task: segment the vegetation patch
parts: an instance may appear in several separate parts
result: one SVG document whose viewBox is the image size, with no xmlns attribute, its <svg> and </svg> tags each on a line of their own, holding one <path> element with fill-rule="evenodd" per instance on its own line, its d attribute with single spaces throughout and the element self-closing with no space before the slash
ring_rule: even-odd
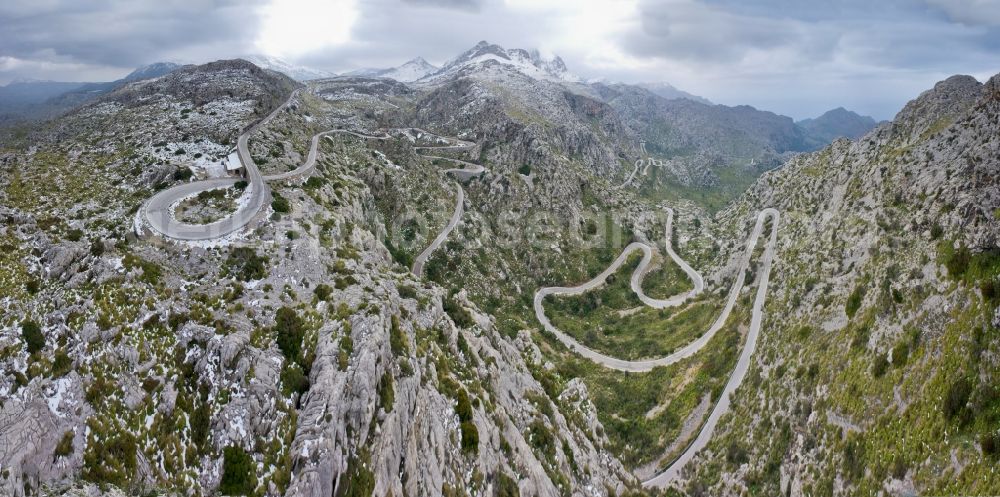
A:
<svg viewBox="0 0 1000 497">
<path fill-rule="evenodd" d="M 616 273 L 609 276 L 604 286 L 579 295 L 569 296 L 548 296 L 544 302 L 545 312 L 554 326 L 568 334 L 586 346 L 620 358 L 632 360 L 666 355 L 693 340 L 709 328 L 721 312 L 723 302 L 715 296 L 706 295 L 693 300 L 685 306 L 661 309 L 646 307 L 630 288 L 630 275 L 641 259 L 640 254 L 633 254 Z"/>
<path fill-rule="evenodd" d="M 229 446 L 224 449 L 223 472 L 219 487 L 219 494 L 224 495 L 251 495 L 256 487 L 256 465 L 250 455 L 243 449 L 237 446 Z"/>
<path fill-rule="evenodd" d="M 263 279 L 267 275 L 266 268 L 267 258 L 258 255 L 254 249 L 249 247 L 235 247 L 231 251 L 224 264 L 223 269 L 224 274 L 235 278 L 242 281 L 250 281 Z"/>
<path fill-rule="evenodd" d="M 243 189 L 239 189 L 235 187 L 222 188 L 203 191 L 178 203 L 174 211 L 175 218 L 183 223 L 194 224 L 208 224 L 220 220 L 233 214 L 237 210 L 238 200 L 243 193 Z"/>
</svg>

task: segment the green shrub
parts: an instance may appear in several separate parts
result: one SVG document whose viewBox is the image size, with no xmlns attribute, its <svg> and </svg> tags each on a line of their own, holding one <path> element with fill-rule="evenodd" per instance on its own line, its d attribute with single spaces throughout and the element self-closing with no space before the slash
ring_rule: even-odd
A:
<svg viewBox="0 0 1000 497">
<path fill-rule="evenodd" d="M 401 285 L 398 288 L 399 297 L 407 299 L 417 299 L 417 294 L 416 290 L 412 287 L 407 285 Z"/>
<path fill-rule="evenodd" d="M 935 223 L 932 227 L 931 225 L 930 234 L 932 240 L 937 240 L 943 233 L 943 227 L 939 223 Z"/>
<path fill-rule="evenodd" d="M 1000 434 L 994 432 L 982 434 L 980 437 L 980 444 L 984 454 L 995 459 L 1000 455 Z"/>
<path fill-rule="evenodd" d="M 746 449 L 741 445 L 734 441 L 728 445 L 726 452 L 726 461 L 737 467 L 748 461 L 749 459 Z"/>
<path fill-rule="evenodd" d="M 458 414 L 460 421 L 471 421 L 473 416 L 472 408 L 467 391 L 463 388 L 459 388 L 456 393 L 456 398 L 457 402 L 456 407 L 456 413 Z"/>
<path fill-rule="evenodd" d="M 183 167 L 175 171 L 173 175 L 174 180 L 179 181 L 186 181 L 190 179 L 193 175 L 193 171 L 187 167 Z"/>
<path fill-rule="evenodd" d="M 21 322 L 21 334 L 29 354 L 33 354 L 43 349 L 45 345 L 45 338 L 38 323 L 30 319 Z"/>
<path fill-rule="evenodd" d="M 342 371 L 346 371 L 349 365 L 349 360 L 353 352 L 353 341 L 350 335 L 349 329 L 341 339 L 339 344 L 338 359 L 338 369 Z"/>
<path fill-rule="evenodd" d="M 348 462 L 348 466 L 344 479 L 343 490 L 339 493 L 339 497 L 372 497 L 375 484 L 375 480 L 371 471 L 360 461 L 356 457 L 352 457 Z"/>
<path fill-rule="evenodd" d="M 125 430 L 112 430 L 104 432 L 98 437 L 99 430 L 94 430 L 91 434 L 84 456 L 83 478 L 88 481 L 100 484 L 111 484 L 124 488 L 134 477 L 137 465 L 137 454 L 138 446 L 133 435 Z"/>
<path fill-rule="evenodd" d="M 409 347 L 406 335 L 399 327 L 399 321 L 397 316 L 393 315 L 391 318 L 390 341 L 391 350 L 396 357 L 409 355 Z"/>
<path fill-rule="evenodd" d="M 329 285 L 323 284 L 318 284 L 314 289 L 314 293 L 320 301 L 327 301 L 331 295 L 333 289 Z"/>
<path fill-rule="evenodd" d="M 41 285 L 40 281 L 37 279 L 31 279 L 25 282 L 25 289 L 29 294 L 34 295 L 40 291 Z"/>
<path fill-rule="evenodd" d="M 159 282 L 162 274 L 162 269 L 158 264 L 144 259 L 133 254 L 127 253 L 123 259 L 123 265 L 127 271 L 131 271 L 136 268 L 140 269 L 141 273 L 138 279 L 149 284 L 154 285 Z"/>
<path fill-rule="evenodd" d="M 305 332 L 302 320 L 296 312 L 291 308 L 285 306 L 278 309 L 275 319 L 276 342 L 279 348 L 286 359 L 291 362 L 301 363 L 302 357 L 302 343 L 304 338 Z"/>
<path fill-rule="evenodd" d="M 404 250 L 395 246 L 390 239 L 385 239 L 385 245 L 394 261 L 404 267 L 408 268 L 413 265 L 413 256 Z"/>
<path fill-rule="evenodd" d="M 256 465 L 250 456 L 241 447 L 229 446 L 224 449 L 223 472 L 219 487 L 219 494 L 224 495 L 250 495 L 256 486 Z"/>
<path fill-rule="evenodd" d="M 852 339 L 851 346 L 852 349 L 861 349 L 866 348 L 869 340 L 870 334 L 870 328 L 866 325 L 857 328 Z"/>
<path fill-rule="evenodd" d="M 849 296 L 845 305 L 845 311 L 849 318 L 853 318 L 854 316 L 860 308 L 864 296 L 866 292 L 864 285 L 858 285 Z"/>
<path fill-rule="evenodd" d="M 65 457 L 71 455 L 73 451 L 74 433 L 71 429 L 70 431 L 66 431 L 56 446 L 54 453 L 54 457 Z"/>
<path fill-rule="evenodd" d="M 289 364 L 281 371 L 281 378 L 285 395 L 290 395 L 294 393 L 303 394 L 308 391 L 310 385 L 308 377 L 303 370 L 298 364 Z"/>
<path fill-rule="evenodd" d="M 889 364 L 887 358 L 885 354 L 878 354 L 873 361 L 872 368 L 872 374 L 876 379 L 884 375 L 887 369 Z"/>
<path fill-rule="evenodd" d="M 191 433 L 192 441 L 199 450 L 203 455 L 208 447 L 211 430 L 211 421 L 212 413 L 211 406 L 205 399 L 199 399 L 196 407 L 191 414 Z"/>
<path fill-rule="evenodd" d="M 78 229 L 72 229 L 67 232 L 66 236 L 67 240 L 71 241 L 76 242 L 82 239 L 84 234 L 82 230 Z"/>
<path fill-rule="evenodd" d="M 461 431 L 461 445 L 463 453 L 474 453 L 478 450 L 479 438 L 478 429 L 474 423 L 470 421 L 466 421 L 461 423 L 460 427 Z"/>
<path fill-rule="evenodd" d="M 345 289 L 352 285 L 357 283 L 357 281 L 351 274 L 346 276 L 337 278 L 334 285 L 336 289 L 341 290 Z"/>
<path fill-rule="evenodd" d="M 241 191 L 246 189 L 249 185 L 249 183 L 245 180 L 239 180 L 234 184 L 234 188 Z"/>
<path fill-rule="evenodd" d="M 980 282 L 980 290 L 985 300 L 990 301 L 997 300 L 1000 295 L 1000 286 L 995 278 L 988 278 Z"/>
<path fill-rule="evenodd" d="M 898 480 L 902 480 L 905 476 L 908 469 L 907 465 L 902 456 L 898 455 L 894 458 L 891 470 L 891 476 Z"/>
<path fill-rule="evenodd" d="M 259 256 L 253 248 L 247 247 L 235 247 L 231 251 L 224 264 L 225 273 L 243 281 L 261 280 L 266 276 L 266 271 L 265 264 L 268 258 Z"/>
<path fill-rule="evenodd" d="M 550 460 L 555 456 L 555 439 L 552 433 L 541 420 L 535 419 L 528 428 L 528 438 L 532 446 L 546 456 Z"/>
<path fill-rule="evenodd" d="M 90 251 L 91 255 L 96 256 L 94 257 L 99 257 L 105 253 L 105 247 L 103 241 L 95 238 L 91 241 Z"/>
<path fill-rule="evenodd" d="M 960 279 L 968 269 L 971 258 L 972 258 L 970 250 L 966 246 L 962 245 L 959 248 L 954 250 L 945 263 L 951 277 L 955 279 Z"/>
<path fill-rule="evenodd" d="M 52 366 L 52 376 L 55 378 L 63 376 L 71 370 L 73 364 L 73 360 L 67 354 L 64 349 L 60 348 L 54 355 Z"/>
<path fill-rule="evenodd" d="M 863 476 L 865 471 L 865 448 L 863 440 L 857 435 L 851 433 L 845 446 L 844 455 L 844 462 L 845 472 L 850 476 L 852 480 L 856 480 Z"/>
<path fill-rule="evenodd" d="M 444 311 L 449 315 L 456 325 L 462 328 L 470 328 L 474 323 L 471 313 L 460 304 L 449 296 L 448 298 L 444 299 L 443 306 Z"/>
<path fill-rule="evenodd" d="M 518 169 L 519 174 L 524 175 L 522 176 L 527 176 L 531 174 L 531 166 L 528 164 L 522 164 Z"/>
<path fill-rule="evenodd" d="M 378 391 L 380 406 L 386 413 L 391 412 L 394 404 L 394 396 L 393 379 L 390 373 L 387 370 L 383 375 L 378 385 Z"/>
<path fill-rule="evenodd" d="M 308 178 L 304 184 L 304 188 L 311 190 L 317 189 L 321 187 L 325 184 L 325 180 L 321 177 L 315 176 L 311 176 L 313 177 Z"/>
<path fill-rule="evenodd" d="M 289 213 L 291 210 L 291 205 L 287 199 L 274 192 L 272 201 L 271 206 L 274 211 L 278 213 Z"/>
<path fill-rule="evenodd" d="M 906 363 L 910 350 L 909 343 L 905 340 L 903 340 L 894 346 L 892 355 L 894 367 L 901 367 Z"/>
<path fill-rule="evenodd" d="M 972 392 L 972 384 L 967 378 L 963 377 L 954 381 L 949 388 L 944 398 L 943 413 L 947 419 L 953 419 L 964 410 Z"/>
<path fill-rule="evenodd" d="M 902 293 L 899 289 L 893 288 L 891 291 L 891 295 L 893 300 L 896 304 L 900 304 L 904 302 L 904 297 Z"/>
<path fill-rule="evenodd" d="M 520 497 L 519 488 L 516 481 L 511 477 L 504 473 L 498 473 L 495 482 L 495 497 Z"/>
</svg>

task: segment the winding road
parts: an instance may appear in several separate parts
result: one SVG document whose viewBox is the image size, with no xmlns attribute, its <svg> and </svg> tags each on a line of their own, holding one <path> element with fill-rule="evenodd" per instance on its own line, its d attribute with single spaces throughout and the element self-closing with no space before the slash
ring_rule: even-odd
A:
<svg viewBox="0 0 1000 497">
<path fill-rule="evenodd" d="M 288 99 L 264 118 L 240 134 L 237 141 L 237 154 L 247 173 L 248 189 L 240 199 L 240 205 L 234 213 L 220 220 L 205 224 L 191 224 L 182 222 L 176 219 L 173 213 L 173 208 L 179 201 L 205 191 L 230 187 L 242 180 L 238 178 L 218 178 L 181 184 L 158 193 L 151 198 L 143 208 L 142 215 L 152 230 L 167 238 L 185 241 L 200 241 L 220 238 L 242 229 L 256 217 L 269 197 L 269 190 L 248 149 L 248 139 L 251 134 L 270 121 L 288 106 L 298 94 L 301 89 L 296 89 L 290 95 Z M 310 155 L 315 160 L 315 140 Z"/>
<path fill-rule="evenodd" d="M 323 131 L 312 136 L 306 159 L 301 165 L 291 171 L 269 175 L 261 174 L 249 151 L 248 142 L 249 136 L 289 106 L 301 89 L 295 89 L 288 99 L 260 121 L 239 135 L 237 142 L 237 153 L 247 172 L 248 189 L 240 198 L 237 210 L 221 220 L 204 224 L 188 224 L 175 219 L 173 209 L 181 201 L 205 191 L 235 186 L 240 178 L 217 178 L 181 184 L 158 193 L 149 199 L 142 210 L 142 216 L 151 229 L 166 238 L 184 241 L 201 241 L 222 238 L 243 228 L 259 215 L 270 195 L 266 181 L 277 181 L 290 179 L 310 174 L 315 168 L 319 143 L 322 137 L 338 133 L 346 134 L 365 139 L 382 140 L 390 139 L 390 135 L 372 135 L 341 129 Z M 464 189 L 457 183 L 457 200 L 455 210 L 447 225 L 431 244 L 418 255 L 412 269 L 414 275 L 421 276 L 424 265 L 432 252 L 442 244 L 461 219 L 464 203 Z M 463 167 L 444 170 L 444 174 L 452 174 L 460 181 L 465 181 L 484 172 L 483 166 L 458 159 L 417 153 L 424 158 L 451 161 Z M 418 128 L 408 128 L 421 133 L 441 138 L 454 144 L 438 146 L 415 146 L 414 150 L 462 150 L 474 147 L 475 143 L 457 139 L 448 139 Z"/>
<path fill-rule="evenodd" d="M 777 238 L 779 215 L 778 211 L 772 208 L 762 210 L 758 217 L 757 227 L 761 227 L 763 220 L 770 215 L 772 222 L 772 227 L 767 247 L 763 256 L 760 280 L 752 309 L 751 321 L 747 335 L 746 344 L 730 377 L 717 403 L 696 438 L 680 456 L 663 471 L 657 475 L 643 482 L 643 486 L 663 488 L 674 481 L 688 462 L 709 443 L 720 418 L 730 409 L 731 396 L 742 383 L 749 369 L 750 361 L 755 350 L 763 318 L 763 306 L 765 302 Z M 737 274 L 737 279 L 744 279 Z"/>
<path fill-rule="evenodd" d="M 578 354 L 611 369 L 627 372 L 645 372 L 657 367 L 670 365 L 695 354 L 704 347 L 726 322 L 744 285 L 744 276 L 768 217 L 772 222 L 770 237 L 763 256 L 762 269 L 745 346 L 719 400 L 696 438 L 680 456 L 662 472 L 643 482 L 643 486 L 664 487 L 674 481 L 682 468 L 708 443 L 720 418 L 729 408 L 731 395 L 739 386 L 746 375 L 759 334 L 771 267 L 774 255 L 780 213 L 771 207 L 759 213 L 743 254 L 724 308 L 717 320 L 697 339 L 669 355 L 660 358 L 630 361 L 612 357 L 583 345 L 551 324 L 544 311 L 544 298 L 549 295 L 577 295 L 602 286 L 609 275 L 615 273 L 633 250 L 644 250 L 644 257 L 633 273 L 630 287 L 648 306 L 659 308 L 678 305 L 703 290 L 703 283 L 700 275 L 678 256 L 671 247 L 670 238 L 673 211 L 668 209 L 666 248 L 672 260 L 679 264 L 695 285 L 695 290 L 663 300 L 651 299 L 642 292 L 641 281 L 649 269 L 651 250 L 647 244 L 637 242 L 627 246 L 605 271 L 589 281 L 574 287 L 545 287 L 535 293 L 534 310 L 537 318 L 546 330 L 554 334 L 559 341 Z"/>
<path fill-rule="evenodd" d="M 417 154 L 427 159 L 451 161 L 464 167 L 444 170 L 444 174 L 452 174 L 461 182 L 456 182 L 456 205 L 450 220 L 429 246 L 424 249 L 415 259 L 411 272 L 418 277 L 422 275 L 424 266 L 432 253 L 441 246 L 460 221 L 464 211 L 465 192 L 460 183 L 485 172 L 485 168 L 478 164 L 458 159 L 440 156 L 421 154 Z M 449 139 L 457 143 L 453 145 L 433 146 L 415 146 L 413 150 L 462 150 L 474 147 L 476 143 L 455 139 Z M 435 136 L 441 136 L 416 128 L 411 128 L 422 133 Z"/>
</svg>

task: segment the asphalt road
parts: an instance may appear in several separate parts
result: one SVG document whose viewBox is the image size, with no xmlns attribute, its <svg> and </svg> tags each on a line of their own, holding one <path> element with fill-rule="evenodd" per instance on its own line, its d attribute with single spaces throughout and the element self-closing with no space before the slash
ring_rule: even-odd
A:
<svg viewBox="0 0 1000 497">
<path fill-rule="evenodd" d="M 225 218 L 208 224 L 189 224 L 176 220 L 171 208 L 182 200 L 204 191 L 232 187 L 240 178 L 217 178 L 181 184 L 158 193 L 149 200 L 144 208 L 144 217 L 152 229 L 164 237 L 186 241 L 195 241 L 217 239 L 242 229 L 260 213 L 270 198 L 270 190 L 265 182 L 290 179 L 311 173 L 315 167 L 319 142 L 322 137 L 337 133 L 347 134 L 367 139 L 385 140 L 389 136 L 376 136 L 338 129 L 320 132 L 312 136 L 306 160 L 294 170 L 265 176 L 261 174 L 249 151 L 248 142 L 249 136 L 284 110 L 301 90 L 297 88 L 285 102 L 252 127 L 240 134 L 237 141 L 237 153 L 246 170 L 247 191 L 239 201 L 239 209 Z"/>
<path fill-rule="evenodd" d="M 456 204 L 452 216 L 445 227 L 430 244 L 416 257 L 411 272 L 416 276 L 422 276 L 423 268 L 432 253 L 441 246 L 460 221 L 464 211 L 465 192 L 460 183 L 456 183 Z M 445 169 L 444 174 L 452 174 L 460 181 L 465 181 L 484 172 L 485 168 L 478 164 L 462 160 L 439 156 L 417 153 L 425 158 L 449 161 L 464 166 L 460 168 Z M 455 139 L 450 139 L 455 145 L 431 146 L 416 146 L 413 150 L 461 150 L 473 147 L 476 143 Z M 418 128 L 412 128 L 428 135 L 440 136 Z"/>
<path fill-rule="evenodd" d="M 771 233 L 764 252 L 757 292 L 752 308 L 751 321 L 747 334 L 746 344 L 720 398 L 696 437 L 681 454 L 666 469 L 642 483 L 647 487 L 665 487 L 675 481 L 683 468 L 708 444 L 720 419 L 729 409 L 733 392 L 740 386 L 746 375 L 759 337 L 771 269 L 773 261 L 780 215 L 778 211 L 768 207 L 759 213 L 742 258 L 725 306 L 719 317 L 704 334 L 694 341 L 667 356 L 655 359 L 632 361 L 615 358 L 586 347 L 551 324 L 544 312 L 543 302 L 546 295 L 574 295 L 600 287 L 608 276 L 617 270 L 633 250 L 643 249 L 645 253 L 643 261 L 633 273 L 631 284 L 633 290 L 646 303 L 641 288 L 642 278 L 648 270 L 649 246 L 637 243 L 630 244 L 606 270 L 590 281 L 575 287 L 549 287 L 540 289 L 535 295 L 534 306 L 536 316 L 546 329 L 552 333 L 571 350 L 608 368 L 629 372 L 644 372 L 660 366 L 666 366 L 693 355 L 705 346 L 727 321 L 743 286 L 745 273 L 767 219 L 772 219 Z M 672 219 L 672 211 L 668 214 L 666 247 L 671 258 L 681 266 L 695 284 L 695 290 L 666 300 L 678 304 L 703 289 L 700 275 L 674 253 L 669 243 Z"/>
<path fill-rule="evenodd" d="M 777 211 L 766 209 L 760 213 L 749 239 L 724 308 L 717 320 L 697 339 L 668 355 L 658 358 L 638 360 L 624 360 L 610 356 L 585 346 L 553 325 L 545 314 L 543 303 L 547 295 L 576 295 L 602 286 L 605 282 L 606 277 L 618 269 L 631 251 L 642 248 L 645 244 L 634 243 L 627 246 L 620 256 L 606 270 L 590 281 L 574 287 L 545 287 L 536 292 L 533 303 L 536 317 L 546 330 L 554 334 L 563 344 L 576 353 L 608 368 L 628 372 L 645 372 L 657 367 L 670 365 L 693 355 L 703 348 L 724 325 L 734 306 L 744 283 L 743 275 L 749 266 L 751 256 L 759 238 L 766 216 L 773 212 L 775 222 L 772 231 L 772 239 L 775 235 L 777 227 Z M 773 251 L 773 243 L 768 248 L 768 259 Z M 688 272 L 686 267 L 684 271 L 691 275 L 694 271 Z M 633 280 L 637 279 L 634 272 Z M 678 298 L 673 296 L 670 300 Z M 695 279 L 696 289 L 698 285 Z"/>
<path fill-rule="evenodd" d="M 777 237 L 777 232 L 780 215 L 778 211 L 772 208 L 762 210 L 758 217 L 757 227 L 761 227 L 765 218 L 770 216 L 772 220 L 772 227 L 767 247 L 764 253 L 758 288 L 752 309 L 751 321 L 747 335 L 746 344 L 738 360 L 737 364 L 716 405 L 696 438 L 681 455 L 662 472 L 650 479 L 643 482 L 644 487 L 665 487 L 675 480 L 682 470 L 709 442 L 720 419 L 730 408 L 732 394 L 741 384 L 749 370 L 750 362 L 758 340 L 763 317 L 763 312 Z"/>
<path fill-rule="evenodd" d="M 301 89 L 295 89 L 288 99 L 263 119 L 239 135 L 237 143 L 237 153 L 247 172 L 248 187 L 244 197 L 239 200 L 241 206 L 233 214 L 216 222 L 205 224 L 189 224 L 178 221 L 173 215 L 172 206 L 183 199 L 197 194 L 203 191 L 229 187 L 235 184 L 240 179 L 234 178 L 219 178 L 181 184 L 158 193 L 149 200 L 143 210 L 145 219 L 152 229 L 167 238 L 188 241 L 210 240 L 223 237 L 241 229 L 255 218 L 270 197 L 270 192 L 249 152 L 247 143 L 250 135 L 285 109 Z M 311 154 L 315 156 L 315 143 Z"/>
<path fill-rule="evenodd" d="M 251 222 L 262 210 L 270 196 L 266 181 L 280 181 L 310 174 L 315 168 L 319 143 L 322 137 L 338 133 L 347 134 L 365 139 L 386 140 L 390 135 L 377 136 L 339 129 L 323 131 L 312 136 L 306 160 L 298 167 L 288 172 L 263 176 L 250 155 L 248 144 L 249 136 L 287 107 L 300 90 L 295 90 L 285 102 L 257 124 L 241 134 L 237 142 L 237 152 L 247 171 L 248 190 L 243 197 L 236 212 L 216 222 L 204 224 L 189 224 L 178 221 L 171 210 L 180 201 L 204 191 L 234 186 L 238 178 L 220 178 L 181 184 L 153 196 L 143 208 L 144 216 L 150 227 L 164 237 L 187 241 L 193 241 L 217 239 L 237 231 Z M 464 210 L 464 189 L 457 183 L 456 206 L 451 219 L 430 245 L 416 257 L 412 270 L 413 274 L 420 276 L 425 263 L 433 251 L 440 247 L 460 221 Z M 417 153 L 425 158 L 450 161 L 463 167 L 446 169 L 443 173 L 453 175 L 460 181 L 465 181 L 484 172 L 485 168 L 481 165 L 458 159 Z M 457 139 L 446 139 L 453 144 L 437 146 L 416 146 L 414 150 L 460 150 L 474 147 L 475 143 Z M 439 136 L 418 128 L 411 128 L 425 134 Z"/>
</svg>

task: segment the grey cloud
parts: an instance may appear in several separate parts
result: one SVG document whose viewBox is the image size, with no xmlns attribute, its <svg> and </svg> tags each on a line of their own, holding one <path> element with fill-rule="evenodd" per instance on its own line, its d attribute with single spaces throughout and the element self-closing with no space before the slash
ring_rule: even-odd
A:
<svg viewBox="0 0 1000 497">
<path fill-rule="evenodd" d="M 822 3 L 797 0 L 639 0 L 638 17 L 609 43 L 641 64 L 609 64 L 584 43 L 566 44 L 567 23 L 544 9 L 517 9 L 504 0 L 357 0 L 358 16 L 348 43 L 320 49 L 289 62 L 335 71 L 396 65 L 418 55 L 439 65 L 483 39 L 509 47 L 555 50 L 578 76 L 633 81 L 665 81 L 727 105 L 745 103 L 799 117 L 812 116 L 841 105 L 882 118 L 934 82 L 955 73 L 992 74 L 1000 70 L 1000 26 L 997 22 L 995 0 L 830 0 Z M 0 0 L 0 83 L 21 76 L 87 81 L 114 71 L 121 75 L 134 66 L 163 59 L 196 63 L 253 52 L 259 26 L 257 8 L 264 0 Z"/>
<path fill-rule="evenodd" d="M 505 9 L 502 0 L 487 0 L 479 2 L 478 12 L 465 9 L 431 9 L 402 0 L 368 0 L 361 4 L 357 23 L 352 29 L 352 38 L 363 42 L 350 44 L 313 54 L 303 59 L 303 63 L 336 71 L 369 67 L 385 67 L 397 65 L 419 55 L 432 63 L 439 64 L 445 62 L 483 39 L 506 46 L 532 48 L 540 42 L 539 34 L 545 32 L 540 20 L 515 17 Z"/>
<path fill-rule="evenodd" d="M 951 20 L 964 24 L 976 26 L 1000 26 L 1000 2 L 993 0 L 925 0 L 928 5 L 941 9 Z"/>
<path fill-rule="evenodd" d="M 436 7 L 474 11 L 480 11 L 484 2 L 481 0 L 401 0 L 405 3 L 417 6 Z"/>
<path fill-rule="evenodd" d="M 134 66 L 167 58 L 194 48 L 200 52 L 237 53 L 252 42 L 257 22 L 254 9 L 260 0 L 248 2 L 229 0 L 218 1 L 188 0 L 122 2 L 113 0 L 45 0 L 38 2 L 6 2 L 0 10 L 0 30 L 5 34 L 0 41 L 0 54 L 33 61 L 68 60 L 78 63 L 122 67 Z"/>
<path fill-rule="evenodd" d="M 653 0 L 642 3 L 640 7 L 641 17 L 641 31 L 626 34 L 623 44 L 627 50 L 638 56 L 707 63 L 737 63 L 753 50 L 773 50 L 785 47 L 793 47 L 808 52 L 813 58 L 828 58 L 836 43 L 836 37 L 825 37 L 820 33 L 808 33 L 801 29 L 801 22 L 785 19 L 775 19 L 734 14 L 716 7 L 690 1 L 665 3 Z"/>
<path fill-rule="evenodd" d="M 968 71 L 970 65 L 981 67 L 997 60 L 1000 30 L 952 23 L 927 10 L 924 4 L 915 0 L 887 0 L 883 2 L 848 0 L 827 3 L 822 6 L 790 0 L 761 0 L 738 3 L 734 0 L 681 1 L 645 0 L 641 5 L 641 30 L 626 35 L 622 42 L 625 49 L 634 55 L 703 65 L 738 63 L 753 51 L 783 53 L 787 61 L 801 64 L 799 70 L 828 63 L 897 69 L 920 69 L 935 68 L 941 71 Z M 951 6 L 960 11 L 963 4 L 968 7 L 967 13 L 989 10 L 982 1 L 961 0 Z"/>
</svg>

